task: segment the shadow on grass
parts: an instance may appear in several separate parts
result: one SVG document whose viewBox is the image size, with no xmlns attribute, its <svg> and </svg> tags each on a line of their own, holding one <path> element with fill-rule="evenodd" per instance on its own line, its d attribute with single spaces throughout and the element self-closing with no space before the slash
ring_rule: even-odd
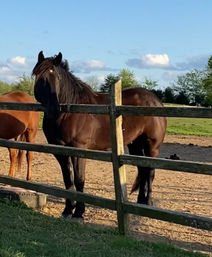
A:
<svg viewBox="0 0 212 257">
<path fill-rule="evenodd" d="M 68 219 L 50 217 L 36 212 L 19 203 L 0 199 L 0 256 L 3 257 L 32 257 L 37 256 L 50 257 L 87 256 L 85 257 L 93 256 L 116 257 L 121 256 L 125 257 L 129 256 L 156 257 L 168 257 L 172 256 L 179 257 L 195 257 L 206 256 L 199 253 L 194 253 L 175 248 L 173 246 L 160 243 L 153 243 L 136 240 L 128 236 L 120 236 L 116 229 L 102 228 L 98 226 L 84 225 L 79 224 Z"/>
</svg>

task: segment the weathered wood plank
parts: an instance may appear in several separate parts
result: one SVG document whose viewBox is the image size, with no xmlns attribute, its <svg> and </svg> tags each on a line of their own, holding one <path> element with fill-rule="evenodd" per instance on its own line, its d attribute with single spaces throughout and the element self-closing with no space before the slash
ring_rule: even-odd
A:
<svg viewBox="0 0 212 257">
<path fill-rule="evenodd" d="M 128 106 L 116 106 L 116 112 L 117 116 L 120 115 L 126 115 L 149 116 L 157 116 L 174 117 L 207 118 L 212 118 L 212 108 L 204 108 L 196 107 L 192 108 L 188 107 L 150 107 L 132 106 Z M 75 105 L 77 104 L 69 105 L 64 105 L 64 104 L 60 106 L 59 111 L 63 112 L 82 113 L 106 114 L 109 114 L 110 110 L 110 106 L 106 105 L 89 105 L 83 104 Z M 31 104 L 18 103 L 4 102 L 0 102 L 0 109 L 17 110 L 23 110 L 28 111 L 26 110 L 37 111 L 46 111 L 45 107 L 40 104 L 35 104 L 31 103 Z"/>
<path fill-rule="evenodd" d="M 125 164 L 137 166 L 137 165 L 147 167 L 162 169 L 166 169 L 176 171 L 180 171 L 192 173 L 208 175 L 212 175 L 212 165 L 199 162 L 183 161 L 173 160 L 158 158 L 156 159 L 151 157 L 137 156 L 123 154 L 119 156 L 120 163 L 123 165 Z M 37 152 L 42 152 L 56 154 L 67 155 L 96 160 L 99 160 L 111 162 L 112 160 L 112 153 L 110 152 L 90 150 L 83 149 L 71 147 L 67 147 L 55 145 L 48 144 L 48 145 L 37 144 L 33 144 L 25 142 L 18 142 L 4 139 L 0 139 L 0 146 L 12 148 L 32 151 Z"/>
<path fill-rule="evenodd" d="M 137 165 L 140 166 L 154 168 L 171 170 L 176 171 L 180 171 L 194 173 L 208 175 L 212 175 L 212 165 L 198 162 L 186 161 L 173 160 L 158 158 L 147 157 L 141 156 L 136 156 L 124 154 L 119 156 L 120 160 L 120 163 L 125 164 L 137 166 Z"/>
<path fill-rule="evenodd" d="M 150 107 L 130 106 L 117 106 L 116 108 L 117 114 L 128 115 L 149 116 L 155 116 L 174 117 L 203 118 L 212 118 L 212 108 L 199 108 L 193 107 L 195 108 L 185 107 Z"/>
<path fill-rule="evenodd" d="M 108 161 L 110 162 L 112 160 L 112 156 L 111 152 L 99 151 L 93 150 L 89 150 L 78 148 L 63 146 L 56 145 L 50 144 L 46 145 L 42 144 L 34 144 L 26 142 L 20 142 L 9 140 L 4 139 L 0 139 L 0 146 L 18 149 L 31 151 L 38 152 L 50 153 L 55 154 L 66 155 L 85 158 L 97 160 Z"/>
<path fill-rule="evenodd" d="M 111 93 L 110 97 L 111 101 L 110 116 L 110 124 L 112 147 L 112 159 L 114 179 L 115 190 L 116 200 L 117 214 L 119 230 L 120 234 L 125 234 L 128 229 L 128 215 L 123 210 L 123 202 L 128 200 L 127 199 L 126 176 L 125 166 L 120 164 L 119 159 L 119 155 L 124 153 L 123 137 L 122 128 L 122 117 L 120 114 L 117 118 L 116 111 L 116 105 L 121 105 L 122 99 L 121 88 L 122 90 L 121 81 L 118 81 L 111 89 Z"/>
<path fill-rule="evenodd" d="M 123 208 L 124 212 L 147 217 L 160 220 L 166 221 L 178 224 L 189 226 L 201 229 L 212 230 L 212 219 L 210 218 L 187 214 L 169 210 L 166 210 L 158 208 L 145 205 L 131 203 L 129 202 L 123 202 Z M 6 176 L 0 175 L 0 183 L 8 184 L 17 187 L 28 189 L 62 198 L 66 198 L 78 201 L 84 202 L 91 205 L 112 210 L 116 210 L 116 205 L 115 200 L 108 199 L 79 192 L 75 192 L 56 187 L 23 180 L 12 178 Z"/>
<path fill-rule="evenodd" d="M 133 214 L 147 217 L 159 220 L 167 221 L 173 223 L 179 224 L 196 228 L 201 229 L 209 230 L 212 231 L 212 220 L 211 218 L 194 215 L 189 214 L 170 210 L 166 210 L 159 208 L 154 207 L 141 204 L 136 204 L 128 202 L 126 204 L 126 201 L 123 205 L 124 211 Z"/>
<path fill-rule="evenodd" d="M 0 183 L 6 184 L 27 189 L 32 190 L 46 194 L 52 195 L 58 197 L 64 198 L 86 203 L 103 208 L 106 208 L 112 210 L 116 210 L 116 207 L 115 200 L 103 198 L 98 196 L 94 196 L 86 193 L 77 192 L 64 189 L 52 186 L 22 180 L 8 177 L 6 176 L 0 175 Z"/>
<path fill-rule="evenodd" d="M 102 114 L 109 114 L 110 108 L 110 106 L 106 105 L 99 105 L 77 104 L 73 104 L 71 105 L 60 105 L 60 111 L 63 112 L 80 113 L 85 113 Z"/>
<path fill-rule="evenodd" d="M 45 107 L 40 104 L 34 103 L 23 103 L 7 102 L 0 102 L 0 111 L 1 109 L 4 110 L 9 110 L 32 111 L 40 111 L 44 112 L 46 109 Z"/>
</svg>

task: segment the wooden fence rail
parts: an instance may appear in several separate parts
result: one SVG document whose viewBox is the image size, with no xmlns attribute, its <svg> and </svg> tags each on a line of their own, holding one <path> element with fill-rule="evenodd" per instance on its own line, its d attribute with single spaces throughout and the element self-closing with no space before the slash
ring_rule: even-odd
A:
<svg viewBox="0 0 212 257">
<path fill-rule="evenodd" d="M 212 108 L 205 108 L 171 107 L 151 107 L 129 106 L 116 106 L 115 109 L 116 116 L 123 115 L 151 116 L 177 117 L 198 118 L 212 118 Z M 59 109 L 61 112 L 82 113 L 105 114 L 110 114 L 110 106 L 106 105 L 77 104 L 67 105 L 62 104 Z M 26 110 L 35 111 L 46 111 L 45 107 L 40 104 L 32 104 L 34 103 L 28 104 L 22 103 L 0 102 L 0 109 L 11 110 L 19 110 L 28 111 Z"/>
<path fill-rule="evenodd" d="M 208 175 L 212 175 L 212 165 L 204 163 L 199 162 L 172 160 L 160 158 L 156 158 L 140 156 L 136 156 L 125 154 L 120 154 L 119 157 L 120 164 L 124 165 L 125 164 L 137 166 L 138 165 L 146 167 L 171 170 L 176 171 L 181 171 L 191 173 L 201 174 Z M 112 162 L 112 154 L 110 151 L 106 152 L 105 151 L 89 150 L 72 147 L 54 145 L 52 144 L 45 145 L 41 144 L 36 144 L 24 142 L 18 142 L 4 139 L 0 139 L 0 146 L 24 150 L 56 154 L 66 155 L 84 158 L 103 161 Z"/>
<path fill-rule="evenodd" d="M 178 212 L 145 205 L 141 204 L 137 204 L 125 201 L 121 204 L 123 204 L 123 211 L 126 213 L 134 214 L 139 216 L 143 216 L 155 219 L 183 225 L 196 228 L 212 231 L 212 219 L 210 218 Z M 116 200 L 95 196 L 85 193 L 78 192 L 67 190 L 60 188 L 56 187 L 18 179 L 12 178 L 6 176 L 0 175 L 0 183 L 8 184 L 14 186 L 32 190 L 51 195 L 58 197 L 70 199 L 77 201 L 84 202 L 96 206 L 112 210 L 117 211 L 117 204 Z"/>
<path fill-rule="evenodd" d="M 208 118 L 212 118 L 212 108 L 190 108 L 168 107 L 149 107 L 121 106 L 121 84 L 119 81 L 112 90 L 111 95 L 111 105 L 60 105 L 60 112 L 67 112 L 105 114 L 110 115 L 112 144 L 112 152 L 97 151 L 54 145 L 49 145 L 33 144 L 25 142 L 16 142 L 4 139 L 0 139 L 0 146 L 25 150 L 66 155 L 74 156 L 84 158 L 113 162 L 115 192 L 116 200 L 108 199 L 78 192 L 75 192 L 51 186 L 39 184 L 11 178 L 4 176 L 0 176 L 0 183 L 8 184 L 64 198 L 70 198 L 74 200 L 117 211 L 118 224 L 120 233 L 125 234 L 128 228 L 128 213 L 152 218 L 207 230 L 212 230 L 212 219 L 210 218 L 157 208 L 140 204 L 134 204 L 127 201 L 126 186 L 126 173 L 124 167 L 125 164 L 136 165 L 155 168 L 189 172 L 208 175 L 212 175 L 212 165 L 204 163 L 162 159 L 163 158 L 155 158 L 139 156 L 135 156 L 124 154 L 122 130 L 122 115 L 162 116 L 171 117 L 185 117 Z M 45 107 L 38 104 L 0 103 L 0 109 L 21 110 L 45 111 Z"/>
</svg>

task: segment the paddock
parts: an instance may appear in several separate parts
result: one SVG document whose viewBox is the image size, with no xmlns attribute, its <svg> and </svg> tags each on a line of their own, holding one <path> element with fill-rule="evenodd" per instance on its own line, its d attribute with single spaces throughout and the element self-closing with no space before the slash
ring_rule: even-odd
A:
<svg viewBox="0 0 212 257">
<path fill-rule="evenodd" d="M 158 170 L 156 177 L 162 176 L 160 180 L 155 182 L 155 192 L 153 191 L 153 196 L 156 200 L 156 205 L 159 209 L 152 208 L 130 204 L 126 202 L 120 203 L 125 213 L 135 213 L 141 216 L 148 216 L 156 218 L 157 221 L 142 217 L 130 217 L 130 230 L 141 238 L 142 234 L 146 240 L 149 233 L 152 240 L 163 240 L 163 238 L 177 243 L 175 244 L 183 243 L 185 248 L 188 244 L 193 249 L 211 252 L 211 238 L 210 233 L 206 230 L 211 230 L 210 207 L 207 209 L 200 204 L 208 201 L 211 206 L 211 192 L 208 185 L 211 184 L 211 177 L 203 174 L 211 174 L 211 165 L 190 163 L 179 161 L 174 162 L 159 160 L 152 162 L 156 164 L 150 164 L 150 160 L 146 160 L 142 159 L 146 165 L 156 165 L 156 167 L 165 168 L 173 170 L 176 168 L 177 172 Z M 86 173 L 86 193 L 92 193 L 94 200 L 97 195 L 96 201 L 97 206 L 106 207 L 111 207 L 108 209 L 116 210 L 114 199 L 113 173 L 111 169 L 112 165 L 107 163 L 108 167 L 104 168 L 103 162 L 91 163 L 96 161 L 90 161 Z M 45 153 L 44 161 L 37 163 L 38 167 L 33 180 L 62 187 L 61 183 L 62 179 L 59 168 L 53 161 L 52 156 Z M 100 210 L 95 207 L 89 208 L 85 217 L 85 222 L 109 225 L 117 225 L 117 217 L 115 211 Z M 59 173 L 54 172 L 54 181 L 39 181 L 38 170 L 43 165 L 52 163 L 54 167 Z M 199 117 L 205 116 L 211 117 L 211 109 L 192 110 L 192 114 L 188 114 L 184 109 L 173 108 L 175 114 L 170 114 L 170 109 L 164 108 L 167 109 L 165 116 L 182 116 L 191 115 L 196 116 L 195 111 Z M 63 206 L 63 201 L 50 197 L 49 202 L 50 207 Z M 131 183 L 130 175 L 132 172 L 135 177 L 135 169 L 127 166 L 127 187 L 128 191 Z M 204 228 L 204 231 L 199 229 L 183 227 L 179 225 L 174 225 L 157 219 L 165 220 L 194 227 Z M 94 177 L 93 170 L 99 170 L 95 174 L 97 182 L 89 185 L 89 176 L 92 175 L 92 180 Z M 121 155 L 119 159 L 119 163 L 128 163 L 125 155 Z M 51 172 L 45 176 L 50 180 L 53 169 L 46 167 L 45 172 Z M 49 151 L 46 147 L 40 146 L 39 152 L 52 152 L 53 149 Z M 1 182 L 7 181 L 13 184 L 13 180 L 1 177 Z M 188 236 L 181 240 L 179 235 L 188 233 L 185 231 L 189 231 Z M 70 195 L 75 195 L 76 199 L 82 199 L 82 195 L 70 193 Z M 191 240 L 192 236 L 199 239 L 199 236 L 204 238 L 204 242 L 194 239 Z M 35 159 L 38 160 L 43 154 L 37 152 Z M 158 109 L 154 115 L 161 115 L 162 109 Z M 98 198 L 99 195 L 109 199 L 102 204 L 103 198 Z M 131 195 L 128 200 L 135 202 L 134 195 Z M 204 180 L 196 189 L 197 181 Z M 97 154 L 99 160 L 103 158 L 103 154 Z M 193 215 L 194 213 L 205 217 L 199 218 Z M 93 156 L 88 150 L 86 157 Z M 205 209 L 203 215 L 198 211 L 201 209 Z M 136 158 L 131 158 L 130 163 L 135 162 Z M 78 151 L 77 156 L 82 156 L 83 153 Z M 176 182 L 170 184 L 174 176 Z M 182 195 L 175 197 L 180 190 Z M 154 231 L 155 226 L 158 230 L 158 235 Z M 9 147 L 18 147 L 11 143 Z M 26 185 L 27 182 L 18 182 L 17 185 L 21 183 Z M 86 201 L 92 203 L 89 196 Z M 198 202 L 196 210 L 194 200 Z M 42 177 L 44 176 L 44 170 L 41 169 Z M 191 208 L 186 204 L 191 201 Z M 110 159 L 108 153 L 104 158 Z M 47 210 L 42 210 L 46 213 L 49 213 L 47 205 Z M 119 106 L 118 112 L 123 111 Z M 185 169 L 188 173 L 180 172 Z M 179 231 L 176 226 L 183 229 Z M 91 214 L 94 219 L 89 219 Z M 32 105 L 32 109 L 38 108 Z M 147 111 L 146 115 L 152 115 Z M 0 144 L 5 147 L 4 142 Z M 178 235 L 174 236 L 176 230 Z M 189 144 L 192 144 L 190 137 Z M 35 169 L 35 162 L 32 168 Z M 62 147 L 60 149 L 56 151 L 62 151 Z M 105 187 L 109 184 L 109 189 Z M 167 200 L 169 204 L 164 204 Z M 180 214 L 182 210 L 185 214 Z M 130 107 L 127 111 L 131 112 Z M 22 144 L 24 150 L 26 147 Z M 199 198 L 198 194 L 203 196 Z M 172 209 L 178 212 L 172 212 Z M 104 110 L 105 114 L 108 109 Z M 188 170 L 192 169 L 192 173 Z M 102 182 L 100 186 L 98 182 Z M 207 198 L 204 193 L 206 191 Z M 188 198 L 184 197 L 188 194 Z M 20 109 L 24 108 L 21 105 Z M 37 109 L 42 110 L 42 108 Z"/>
<path fill-rule="evenodd" d="M 156 175 L 153 187 L 153 198 L 157 207 L 185 212 L 208 217 L 211 216 L 212 202 L 211 177 L 206 175 L 183 173 L 179 173 L 163 170 L 156 170 Z M 196 229 L 156 220 L 132 215 L 130 218 L 130 231 L 139 239 L 163 242 L 171 242 L 178 246 L 189 249 L 208 252 L 212 252 L 212 237 L 211 232 L 204 230 Z M 165 139 L 165 143 L 161 151 L 161 156 L 165 157 L 175 152 L 183 159 L 187 160 L 198 161 L 202 158 L 206 162 L 212 163 L 212 147 L 212 138 L 193 136 L 194 137 L 169 135 Z M 85 192 L 90 194 L 104 197 L 114 199 L 114 192 L 112 168 L 111 163 L 92 160 L 88 160 L 88 164 L 86 170 L 86 177 Z M 32 181 L 52 185 L 59 187 L 64 188 L 61 171 L 57 162 L 51 154 L 35 152 L 32 168 Z M 91 206 L 87 206 L 83 222 L 95 225 L 96 224 L 103 226 L 110 226 L 117 227 L 117 223 L 116 212 Z M 41 212 L 57 217 L 61 217 L 61 212 L 64 207 L 64 199 L 49 196 L 47 204 Z M 0 175 L 8 175 L 9 161 L 8 152 L 6 148 L 0 147 Z M 131 166 L 127 166 L 127 187 L 129 192 L 136 173 L 135 167 Z M 39 129 L 36 139 L 36 143 L 46 144 L 46 140 L 41 129 Z M 26 160 L 24 161 L 21 173 L 16 173 L 16 178 L 25 179 Z M 130 201 L 136 202 L 136 194 L 130 195 Z"/>
</svg>

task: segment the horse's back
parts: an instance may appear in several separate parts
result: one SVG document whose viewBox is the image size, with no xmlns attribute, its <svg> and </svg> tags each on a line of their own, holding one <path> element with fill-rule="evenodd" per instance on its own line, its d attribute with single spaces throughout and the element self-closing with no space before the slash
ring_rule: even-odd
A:
<svg viewBox="0 0 212 257">
<path fill-rule="evenodd" d="M 128 88 L 123 90 L 122 93 L 122 104 L 125 105 L 148 106 L 157 107 L 159 107 L 163 106 L 163 105 L 161 101 L 160 101 L 156 95 L 149 90 L 139 87 L 137 88 Z"/>
<path fill-rule="evenodd" d="M 0 137 L 8 139 L 15 138 L 21 134 L 24 133 L 25 130 L 29 129 L 37 132 L 39 120 L 40 115 L 39 112 L 29 111 L 6 110 L 5 110 L 0 110 L 0 123 L 5 125 L 0 127 Z M 36 103 L 36 102 L 33 97 L 26 93 L 17 91 L 13 91 L 8 93 L 7 93 L 0 96 L 0 102 L 4 102 L 25 103 Z"/>
<path fill-rule="evenodd" d="M 33 97 L 28 94 L 24 92 L 18 91 L 12 91 L 8 93 L 6 93 L 0 96 L 0 102 L 10 102 L 31 103 L 36 103 L 36 102 Z"/>
<path fill-rule="evenodd" d="M 150 140 L 155 142 L 155 146 L 160 145 L 163 141 L 165 134 L 166 130 L 167 122 L 165 117 L 151 116 L 123 116 L 123 132 L 125 144 L 129 143 L 139 136 L 144 135 Z M 150 91 L 144 88 L 131 88 L 122 90 L 122 105 L 130 105 L 148 107 L 162 107 L 163 105 L 156 95 Z"/>
<path fill-rule="evenodd" d="M 142 116 L 128 115 L 123 117 L 123 130 L 124 144 L 127 145 L 133 141 L 141 135 L 145 135 L 148 138 L 154 141 L 156 145 L 160 145 L 164 139 L 166 128 L 166 117 L 150 116 Z M 122 90 L 122 104 L 125 105 L 139 106 L 148 107 L 162 107 L 163 105 L 156 95 L 150 91 L 144 88 L 138 87 L 140 88 L 129 88 Z M 95 138 L 94 142 L 98 145 L 106 148 L 110 146 L 110 135 L 109 131 L 110 127 L 110 122 L 108 117 L 104 115 L 95 115 L 95 119 L 99 122 L 91 121 L 86 123 L 85 130 L 88 131 L 88 125 L 95 127 L 95 137 L 94 135 L 90 138 Z M 97 104 L 109 104 L 110 99 L 109 94 L 97 94 Z M 98 147 L 95 148 L 98 149 Z"/>
</svg>

